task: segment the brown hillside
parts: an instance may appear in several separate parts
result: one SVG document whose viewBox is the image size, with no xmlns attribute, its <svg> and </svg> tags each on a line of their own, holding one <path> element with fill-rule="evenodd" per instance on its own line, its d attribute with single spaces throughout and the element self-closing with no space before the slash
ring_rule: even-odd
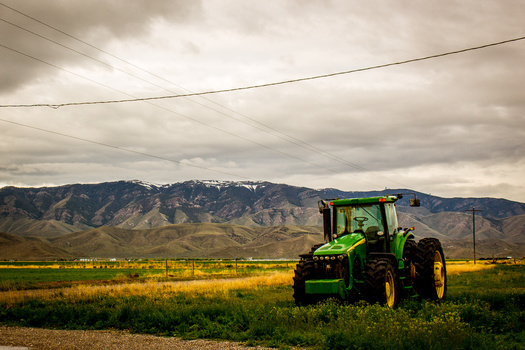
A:
<svg viewBox="0 0 525 350">
<path fill-rule="evenodd" d="M 60 237 L 50 238 L 49 242 L 58 248 L 66 250 L 76 257 L 124 258 L 139 257 L 201 257 L 205 256 L 226 257 L 232 256 L 237 257 L 251 256 L 255 254 L 259 257 L 277 257 L 281 254 L 292 257 L 310 248 L 306 247 L 312 240 L 317 243 L 317 239 L 298 239 L 304 236 L 318 236 L 323 238 L 319 228 L 294 226 L 290 227 L 281 226 L 273 227 L 246 227 L 234 225 L 205 223 L 198 224 L 177 224 L 145 230 L 128 230 L 120 228 L 106 226 L 83 232 L 78 232 Z"/>
<path fill-rule="evenodd" d="M 506 240 L 513 243 L 525 243 L 525 215 L 519 215 L 517 216 L 510 217 L 503 220 L 503 231 L 507 237 Z"/>
<path fill-rule="evenodd" d="M 433 237 L 437 238 L 441 240 L 447 240 L 448 238 L 447 236 L 429 226 L 423 222 L 418 217 L 413 214 L 398 213 L 399 225 L 404 228 L 415 227 L 415 234 L 417 238 Z"/>
<path fill-rule="evenodd" d="M 525 257 L 525 244 L 515 244 L 506 242 L 506 241 L 494 239 L 487 239 L 483 240 L 476 240 L 476 259 L 497 257 L 501 258 L 506 257 L 511 257 L 520 258 Z M 465 258 L 472 259 L 473 257 L 473 248 L 472 241 L 469 242 L 464 240 L 458 240 L 454 241 L 443 242 L 443 248 L 446 258 L 461 259 Z"/>
<path fill-rule="evenodd" d="M 0 260 L 36 260 L 59 259 L 69 259 L 73 257 L 70 253 L 46 243 L 42 239 L 33 237 L 21 237 L 2 232 L 0 232 Z"/>
<path fill-rule="evenodd" d="M 205 256 L 212 258 L 266 258 L 277 259 L 282 258 L 297 259 L 300 254 L 309 252 L 312 246 L 319 243 L 322 243 L 323 239 L 321 234 L 316 235 L 312 234 L 306 234 L 299 237 L 295 237 L 285 241 L 268 243 L 263 245 L 251 244 L 235 247 L 230 247 L 210 252 Z"/>
<path fill-rule="evenodd" d="M 444 212 L 421 217 L 420 221 L 438 232 L 446 232 L 448 240 L 461 239 L 469 239 L 472 235 L 472 214 L 455 212 Z M 491 221 L 479 216 L 476 219 L 476 237 L 480 239 L 503 239 L 504 235 Z"/>
<path fill-rule="evenodd" d="M 55 220 L 37 220 L 25 217 L 21 218 L 5 217 L 0 219 L 0 231 L 27 237 L 27 236 L 50 237 L 60 236 L 74 232 L 81 231 L 82 229 L 66 223 Z"/>
</svg>

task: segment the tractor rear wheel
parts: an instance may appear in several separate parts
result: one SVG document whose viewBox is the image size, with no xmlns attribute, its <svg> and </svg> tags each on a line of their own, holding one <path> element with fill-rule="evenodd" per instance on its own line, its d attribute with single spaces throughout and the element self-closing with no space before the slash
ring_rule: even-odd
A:
<svg viewBox="0 0 525 350">
<path fill-rule="evenodd" d="M 442 247 L 440 241 L 435 238 L 424 238 L 419 241 L 417 250 L 416 265 L 417 276 L 416 283 L 416 289 L 422 299 L 423 298 L 440 301 L 444 300 L 446 295 L 447 287 L 446 265 Z"/>
<path fill-rule="evenodd" d="M 391 261 L 386 258 L 378 258 L 370 261 L 365 268 L 365 272 L 367 289 L 367 298 L 370 303 L 378 303 L 386 305 L 392 308 L 396 307 L 399 301 L 398 279 Z"/>
<path fill-rule="evenodd" d="M 314 299 L 312 295 L 306 294 L 305 289 L 305 284 L 306 280 L 314 279 L 313 278 L 315 266 L 313 261 L 303 260 L 296 265 L 295 274 L 293 278 L 293 289 L 294 291 L 293 296 L 295 300 L 295 304 L 298 306 L 304 306 L 313 303 Z"/>
</svg>

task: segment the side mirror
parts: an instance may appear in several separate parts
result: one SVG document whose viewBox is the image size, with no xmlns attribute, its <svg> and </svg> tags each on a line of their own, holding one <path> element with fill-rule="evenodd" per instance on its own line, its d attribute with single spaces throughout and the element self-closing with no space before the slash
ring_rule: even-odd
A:
<svg viewBox="0 0 525 350">
<path fill-rule="evenodd" d="M 319 200 L 318 203 L 319 213 L 321 213 L 321 214 L 326 210 L 330 208 L 327 202 L 323 200 Z"/>
<path fill-rule="evenodd" d="M 412 199 L 409 199 L 409 203 L 410 207 L 420 207 L 420 200 L 416 198 Z"/>
</svg>

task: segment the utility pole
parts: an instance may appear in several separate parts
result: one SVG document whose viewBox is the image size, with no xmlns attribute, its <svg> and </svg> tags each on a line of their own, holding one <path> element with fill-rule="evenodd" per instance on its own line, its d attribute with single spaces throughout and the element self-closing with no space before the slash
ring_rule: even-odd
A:
<svg viewBox="0 0 525 350">
<path fill-rule="evenodd" d="M 481 212 L 482 210 L 475 209 L 475 207 L 471 208 L 473 209 L 466 210 L 464 211 L 471 212 L 472 212 L 472 223 L 473 241 L 473 252 L 474 264 L 476 264 L 476 259 L 475 240 L 475 212 Z"/>
</svg>

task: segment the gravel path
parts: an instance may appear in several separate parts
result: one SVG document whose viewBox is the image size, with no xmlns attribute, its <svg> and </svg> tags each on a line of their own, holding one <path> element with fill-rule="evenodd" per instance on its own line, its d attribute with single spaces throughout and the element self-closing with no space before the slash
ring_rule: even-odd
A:
<svg viewBox="0 0 525 350">
<path fill-rule="evenodd" d="M 258 347 L 248 347 L 238 343 L 225 341 L 195 340 L 182 340 L 178 338 L 170 337 L 162 337 L 147 335 L 129 334 L 131 333 L 116 331 L 84 331 L 52 330 L 36 328 L 14 327 L 0 327 L 0 349 L 2 346 L 21 347 L 27 347 L 31 349 L 45 350 L 58 349 L 92 350 L 99 349 L 107 350 L 138 349 L 149 349 L 162 350 L 166 349 L 175 350 L 179 349 L 220 350 L 243 350 L 250 349 L 267 350 L 272 348 Z"/>
</svg>

